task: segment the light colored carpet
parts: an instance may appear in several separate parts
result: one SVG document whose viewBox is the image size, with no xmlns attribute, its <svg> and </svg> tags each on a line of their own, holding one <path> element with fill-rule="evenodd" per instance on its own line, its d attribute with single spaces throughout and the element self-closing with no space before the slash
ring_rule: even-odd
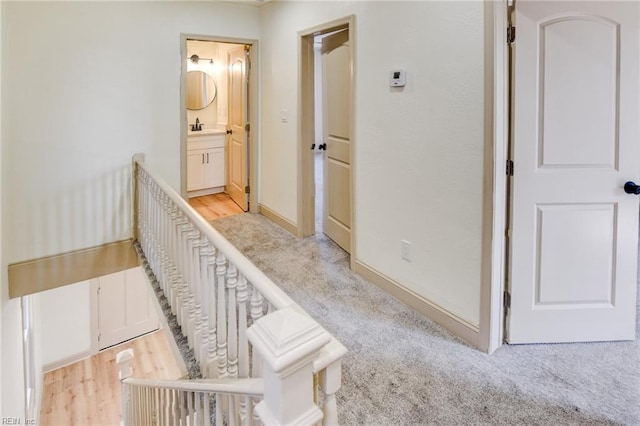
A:
<svg viewBox="0 0 640 426">
<path fill-rule="evenodd" d="M 216 220 L 211 223 L 323 326 L 349 349 L 343 363 L 343 385 L 338 394 L 340 422 L 346 425 L 410 425 L 429 424 L 452 425 L 484 424 L 489 425 L 553 425 L 640 424 L 640 345 L 638 339 L 633 342 L 504 346 L 491 356 L 470 347 L 434 323 L 409 308 L 351 271 L 348 264 L 348 255 L 322 234 L 299 240 L 259 215 L 243 214 Z"/>
</svg>

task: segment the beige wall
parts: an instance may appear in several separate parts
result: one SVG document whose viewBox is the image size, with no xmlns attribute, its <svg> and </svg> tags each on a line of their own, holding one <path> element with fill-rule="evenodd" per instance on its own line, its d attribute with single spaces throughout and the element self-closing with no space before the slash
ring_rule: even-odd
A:
<svg viewBox="0 0 640 426">
<path fill-rule="evenodd" d="M 203 60 L 196 64 L 191 63 L 191 61 L 187 61 L 187 67 L 188 71 L 201 71 L 209 75 L 215 83 L 218 90 L 219 90 L 221 83 L 217 70 L 222 66 L 218 56 L 218 48 L 217 43 L 203 41 L 187 40 L 187 57 L 191 57 L 191 55 L 196 54 L 202 58 L 214 58 L 214 63 L 212 66 L 209 61 Z M 195 123 L 196 118 L 198 118 L 204 129 L 214 128 L 218 128 L 218 116 L 219 92 L 216 97 L 210 105 L 200 110 L 187 110 L 187 121 L 189 125 Z"/>
<path fill-rule="evenodd" d="M 2 416 L 22 416 L 23 394 L 19 300 L 8 300 L 6 269 L 7 263 L 88 247 L 131 236 L 130 173 L 131 156 L 137 152 L 146 152 L 147 158 L 174 188 L 179 188 L 180 164 L 180 33 L 258 39 L 260 34 L 259 8 L 221 2 L 1 2 L 2 48 L 2 124 L 1 133 L 2 233 L 1 334 Z M 82 300 L 70 300 L 69 303 L 87 303 Z"/>
<path fill-rule="evenodd" d="M 357 259 L 416 292 L 475 326 L 479 324 L 483 167 L 483 44 L 484 30 L 482 2 L 370 2 L 343 1 L 339 2 L 269 2 L 262 7 L 261 72 L 262 77 L 261 192 L 260 203 L 295 223 L 297 219 L 297 116 L 298 31 L 348 15 L 355 14 L 355 210 Z M 389 72 L 399 68 L 407 71 L 407 86 L 402 90 L 389 88 Z M 400 258 L 400 242 L 403 238 L 412 242 L 412 263 Z M 289 123 L 280 123 L 281 109 L 289 110 Z"/>
</svg>

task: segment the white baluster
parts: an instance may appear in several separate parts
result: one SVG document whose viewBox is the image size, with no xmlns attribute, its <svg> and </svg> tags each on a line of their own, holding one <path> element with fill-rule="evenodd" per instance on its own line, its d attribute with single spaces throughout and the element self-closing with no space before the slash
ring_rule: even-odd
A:
<svg viewBox="0 0 640 426">
<path fill-rule="evenodd" d="M 129 349 L 119 352 L 116 356 L 116 364 L 119 370 L 118 377 L 121 383 L 127 378 L 131 377 L 133 373 L 131 363 L 133 359 L 134 353 L 133 349 Z M 130 421 L 131 417 L 132 404 L 131 387 L 123 383 L 121 385 L 122 415 L 122 419 L 125 425 L 129 425 L 133 422 Z"/>
<path fill-rule="evenodd" d="M 202 235 L 200 242 L 200 257 L 199 261 L 200 269 L 199 274 L 200 278 L 199 282 L 201 294 L 200 293 L 201 305 L 201 322 L 200 326 L 201 342 L 199 350 L 200 369 L 204 378 L 209 378 L 208 367 L 209 328 L 210 294 L 210 279 L 208 273 L 208 257 L 211 252 L 211 248 L 206 238 Z"/>
<path fill-rule="evenodd" d="M 237 291 L 238 315 L 238 377 L 243 378 L 249 377 L 249 351 L 248 340 L 246 335 L 247 325 L 247 315 L 248 287 L 246 278 L 242 275 L 240 275 L 238 280 Z"/>
<path fill-rule="evenodd" d="M 215 273 L 216 261 L 216 248 L 211 244 L 210 249 L 207 254 L 207 275 L 208 277 L 207 286 L 209 294 L 208 331 L 209 342 L 208 343 L 207 366 L 208 373 L 207 377 L 214 378 L 218 377 L 216 368 L 217 364 L 217 327 L 216 323 L 217 319 L 216 290 L 216 281 L 217 281 Z"/>
<path fill-rule="evenodd" d="M 251 305 L 251 311 L 252 324 L 256 324 L 254 323 L 263 316 L 263 298 L 261 293 L 254 286 L 250 303 Z M 262 377 L 261 370 L 262 364 L 262 360 L 260 359 L 258 351 L 252 351 L 251 373 L 251 377 L 255 378 Z"/>
<path fill-rule="evenodd" d="M 171 209 L 170 242 L 170 253 L 172 264 L 170 275 L 171 284 L 170 293 L 167 297 L 170 305 L 172 314 L 178 316 L 178 296 L 180 284 L 180 278 L 178 268 L 178 257 L 179 243 L 177 235 L 178 235 L 178 223 L 180 216 L 176 206 L 172 202 Z"/>
<path fill-rule="evenodd" d="M 189 222 L 184 228 L 184 240 L 185 244 L 183 248 L 183 273 L 185 278 L 186 303 L 187 315 L 186 319 L 187 323 L 186 333 L 188 340 L 189 347 L 194 348 L 195 314 L 195 303 L 193 279 L 192 256 L 194 237 L 194 226 Z M 183 302 L 185 299 L 183 296 Z"/>
<path fill-rule="evenodd" d="M 187 254 L 189 250 L 188 245 L 188 234 L 191 230 L 191 226 L 186 217 L 183 217 L 182 225 L 179 230 L 180 236 L 179 268 L 181 279 L 180 285 L 181 305 L 181 323 L 183 335 L 187 336 L 189 346 L 192 346 L 192 341 L 190 340 L 189 325 L 189 297 L 188 282 L 189 278 L 188 273 L 188 269 Z"/>
<path fill-rule="evenodd" d="M 211 413 L 210 409 L 211 405 L 211 397 L 209 393 L 204 393 L 203 401 L 204 407 L 204 419 L 203 424 L 207 425 L 211 424 Z"/>
<path fill-rule="evenodd" d="M 238 360 L 238 341 L 237 318 L 236 291 L 238 280 L 238 274 L 235 265 L 230 263 L 227 271 L 228 307 L 227 323 L 228 331 L 228 364 L 227 368 L 229 377 L 237 378 L 238 374 L 237 368 Z"/>
<path fill-rule="evenodd" d="M 226 265 L 226 258 L 219 250 L 216 262 L 216 284 L 218 293 L 217 302 L 217 362 L 218 360 L 217 377 L 220 378 L 227 377 L 227 342 L 226 338 L 227 334 L 227 325 L 225 301 L 226 275 L 227 266 Z"/>
<path fill-rule="evenodd" d="M 218 425 L 224 425 L 223 408 L 222 410 L 224 397 L 222 394 L 217 394 L 215 395 L 216 407 L 216 417 L 215 415 L 216 420 L 215 424 Z"/>
<path fill-rule="evenodd" d="M 196 228 L 193 233 L 192 252 L 191 261 L 193 294 L 194 306 L 194 345 L 193 347 L 195 360 L 200 363 L 202 359 L 201 355 L 202 339 L 202 293 L 201 284 L 200 251 L 202 246 L 201 241 L 201 234 Z"/>
<path fill-rule="evenodd" d="M 247 280 L 244 276 L 240 275 L 238 279 L 237 292 L 238 314 L 238 378 L 244 378 L 249 377 L 249 351 L 248 340 L 246 335 L 247 327 L 247 309 L 246 305 L 248 300 Z M 251 413 L 248 411 L 247 398 L 242 397 L 239 402 L 240 416 L 241 421 L 245 422 L 247 418 L 251 418 Z"/>
<path fill-rule="evenodd" d="M 339 424 L 338 419 L 337 402 L 335 394 L 341 387 L 341 361 L 338 360 L 319 372 L 320 383 L 320 387 L 325 395 L 323 407 L 324 416 L 323 423 L 324 426 L 331 426 Z"/>
</svg>

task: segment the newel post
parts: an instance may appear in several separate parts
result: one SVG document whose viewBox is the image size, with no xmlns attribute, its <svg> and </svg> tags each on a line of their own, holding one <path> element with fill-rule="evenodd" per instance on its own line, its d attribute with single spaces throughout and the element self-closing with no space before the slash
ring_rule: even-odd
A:
<svg viewBox="0 0 640 426">
<path fill-rule="evenodd" d="M 292 306 L 274 312 L 258 320 L 247 331 L 248 338 L 263 361 L 264 399 L 256 406 L 255 410 L 262 423 L 269 426 L 294 425 L 314 425 L 323 419 L 323 413 L 314 401 L 313 361 L 320 351 L 331 339 L 329 334 L 317 323 L 309 317 L 296 311 Z"/>
<path fill-rule="evenodd" d="M 122 406 L 121 425 L 129 425 L 130 401 L 129 388 L 122 382 L 127 378 L 131 377 L 133 375 L 133 371 L 131 365 L 134 355 L 133 349 L 127 349 L 116 354 L 116 363 L 118 367 L 118 376 L 121 383 L 121 392 Z"/>
</svg>

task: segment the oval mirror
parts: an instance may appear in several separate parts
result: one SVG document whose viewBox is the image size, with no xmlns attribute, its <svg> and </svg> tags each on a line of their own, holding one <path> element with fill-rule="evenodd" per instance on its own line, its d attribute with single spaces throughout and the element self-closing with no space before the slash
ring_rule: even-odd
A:
<svg viewBox="0 0 640 426">
<path fill-rule="evenodd" d="M 188 110 L 199 110 L 205 108 L 212 103 L 216 96 L 217 89 L 213 78 L 209 75 L 201 71 L 187 71 L 186 86 L 186 105 Z"/>
</svg>

